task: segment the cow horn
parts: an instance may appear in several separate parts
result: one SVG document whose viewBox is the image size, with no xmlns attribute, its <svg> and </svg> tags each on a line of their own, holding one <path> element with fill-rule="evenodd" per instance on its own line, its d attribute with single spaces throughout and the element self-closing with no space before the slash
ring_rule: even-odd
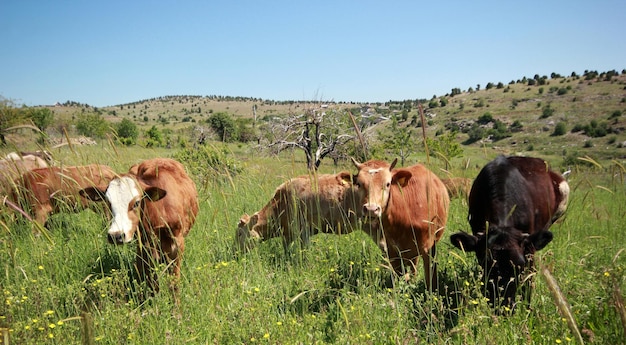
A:
<svg viewBox="0 0 626 345">
<path fill-rule="evenodd" d="M 522 233 L 522 238 L 527 238 L 531 235 L 529 233 Z"/>
<path fill-rule="evenodd" d="M 390 171 L 393 170 L 393 169 L 397 163 L 398 160 L 397 156 L 391 164 L 389 169 Z"/>
<path fill-rule="evenodd" d="M 350 157 L 353 163 L 357 169 L 361 169 L 360 168 L 362 164 L 357 161 L 354 157 Z"/>
</svg>

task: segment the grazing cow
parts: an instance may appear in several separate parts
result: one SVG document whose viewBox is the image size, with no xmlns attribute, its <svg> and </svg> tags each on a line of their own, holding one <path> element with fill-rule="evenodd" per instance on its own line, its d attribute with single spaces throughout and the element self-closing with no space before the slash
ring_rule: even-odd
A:
<svg viewBox="0 0 626 345">
<path fill-rule="evenodd" d="M 343 171 L 337 174 L 306 175 L 293 178 L 280 185 L 276 190 L 273 197 L 262 209 L 251 216 L 244 214 L 239 221 L 236 237 L 240 250 L 248 250 L 255 244 L 248 239 L 265 240 L 275 237 L 281 236 L 286 247 L 295 240 L 301 239 L 304 244 L 308 243 L 309 237 L 320 232 L 342 234 L 351 232 L 357 220 L 356 207 L 351 181 L 351 173 Z"/>
<path fill-rule="evenodd" d="M 129 172 L 113 179 L 106 188 L 86 188 L 81 192 L 84 197 L 98 201 L 106 199 L 110 206 L 113 218 L 108 233 L 109 243 L 122 244 L 132 241 L 135 233 L 139 231 L 139 241 L 136 265 L 141 278 L 146 280 L 149 287 L 155 292 L 159 290 L 156 278 L 156 266 L 163 262 L 170 264 L 170 272 L 174 277 L 171 287 L 178 304 L 177 292 L 182 258 L 185 245 L 185 237 L 189 232 L 195 221 L 199 209 L 197 192 L 195 184 L 187 174 L 183 165 L 175 160 L 163 158 L 154 158 L 133 166 Z"/>
<path fill-rule="evenodd" d="M 452 177 L 454 178 L 447 178 L 441 179 L 447 190 L 450 198 L 462 197 L 465 198 L 468 196 L 472 185 L 472 180 L 468 178 Z"/>
<path fill-rule="evenodd" d="M 469 197 L 469 213 L 468 218 L 473 234 L 462 232 L 451 235 L 452 244 L 462 250 L 475 252 L 479 263 L 485 272 L 487 283 L 485 287 L 487 297 L 493 306 L 514 307 L 516 294 L 523 270 L 533 268 L 533 254 L 547 245 L 553 239 L 553 234 L 548 230 L 552 223 L 564 213 L 569 195 L 569 186 L 562 176 L 550 170 L 547 163 L 542 159 L 527 157 L 512 157 L 498 156 L 481 170 L 474 182 Z M 526 300 L 530 301 L 530 288 Z M 528 288 L 524 285 L 523 292 Z"/>
<path fill-rule="evenodd" d="M 8 192 L 14 180 L 27 171 L 38 168 L 48 167 L 49 165 L 45 160 L 35 155 L 21 155 L 12 151 L 11 153 L 7 154 L 5 158 L 0 159 L 0 191 L 4 194 Z"/>
<path fill-rule="evenodd" d="M 391 264 L 396 273 L 403 274 L 416 267 L 418 257 L 422 256 L 426 281 L 426 285 L 429 290 L 437 286 L 436 264 L 432 261 L 436 251 L 436 243 L 442 237 L 447 220 L 448 210 L 450 200 L 446 188 L 438 177 L 424 166 L 420 164 L 405 168 L 394 169 L 397 159 L 390 164 L 384 161 L 374 160 L 361 163 L 351 159 L 358 170 L 353 179 L 364 214 L 374 223 L 378 219 L 380 231 L 370 233 L 373 239 L 388 256 Z"/>
<path fill-rule="evenodd" d="M 67 211 L 77 212 L 88 207 L 88 201 L 80 197 L 79 191 L 88 187 L 106 188 L 107 184 L 117 175 L 109 166 L 92 164 L 84 166 L 52 167 L 32 169 L 16 179 L 11 189 L 10 198 L 14 203 L 22 203 L 26 212 L 30 213 L 40 225 L 45 226 L 50 214 L 54 212 Z"/>
</svg>

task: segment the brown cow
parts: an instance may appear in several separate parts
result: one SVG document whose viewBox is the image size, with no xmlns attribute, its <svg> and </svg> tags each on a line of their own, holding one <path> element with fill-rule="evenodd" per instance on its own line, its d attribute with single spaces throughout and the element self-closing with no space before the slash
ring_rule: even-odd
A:
<svg viewBox="0 0 626 345">
<path fill-rule="evenodd" d="M 80 197 L 79 191 L 88 187 L 106 188 L 107 184 L 117 175 L 109 166 L 92 164 L 85 166 L 52 167 L 32 169 L 15 180 L 9 197 L 13 202 L 22 204 L 24 209 L 41 225 L 45 226 L 49 217 L 53 212 L 68 211 L 77 212 L 84 209 L 88 206 L 88 201 Z"/>
<path fill-rule="evenodd" d="M 358 170 L 354 182 L 364 214 L 373 221 L 378 218 L 381 231 L 370 234 L 374 240 L 388 256 L 392 266 L 398 274 L 406 273 L 416 265 L 418 257 L 422 256 L 425 273 L 427 289 L 437 286 L 436 264 L 432 261 L 436 251 L 436 243 L 442 236 L 446 225 L 450 200 L 446 188 L 438 177 L 424 166 L 420 164 L 405 168 L 394 169 L 397 159 L 390 164 L 384 161 L 374 160 L 361 163 L 351 159 Z"/>
<path fill-rule="evenodd" d="M 469 211 L 468 218 L 473 234 L 462 232 L 451 235 L 451 243 L 462 250 L 475 252 L 479 263 L 488 278 L 488 282 L 485 287 L 487 297 L 493 306 L 500 305 L 510 309 L 515 306 L 515 298 L 522 274 L 533 267 L 533 254 L 544 247 L 554 238 L 548 227 L 565 212 L 569 194 L 569 186 L 562 176 L 550 170 L 547 163 L 542 159 L 527 157 L 512 157 L 498 156 L 481 170 L 474 182 L 469 197 Z M 530 277 L 522 289 L 530 303 Z"/>
<path fill-rule="evenodd" d="M 460 197 L 465 198 L 468 196 L 472 185 L 472 180 L 468 178 L 454 177 L 450 178 L 446 178 L 440 179 L 445 186 L 448 191 L 449 197 L 452 198 Z"/>
<path fill-rule="evenodd" d="M 311 236 L 318 233 L 330 233 L 343 234 L 351 232 L 357 220 L 356 208 L 350 173 L 345 171 L 337 174 L 306 175 L 293 178 L 280 185 L 276 190 L 273 197 L 262 209 L 251 216 L 244 214 L 239 221 L 236 237 L 240 250 L 250 249 L 255 243 L 248 239 L 260 240 L 266 240 L 270 238 L 281 236 L 286 247 L 296 239 L 301 239 L 305 245 Z"/>
<path fill-rule="evenodd" d="M 104 188 L 86 188 L 81 192 L 83 196 L 98 201 L 106 199 L 110 206 L 114 218 L 108 232 L 109 243 L 122 244 L 132 241 L 135 233 L 139 231 L 139 241 L 136 265 L 141 278 L 146 280 L 149 286 L 154 292 L 158 291 L 158 284 L 156 280 L 156 264 L 164 262 L 169 264 L 171 273 L 174 277 L 171 287 L 178 304 L 177 292 L 183 252 L 185 247 L 185 237 L 189 232 L 194 223 L 199 209 L 197 192 L 195 184 L 187 174 L 183 165 L 175 160 L 163 158 L 155 158 L 131 167 L 130 171 L 114 179 Z"/>
</svg>

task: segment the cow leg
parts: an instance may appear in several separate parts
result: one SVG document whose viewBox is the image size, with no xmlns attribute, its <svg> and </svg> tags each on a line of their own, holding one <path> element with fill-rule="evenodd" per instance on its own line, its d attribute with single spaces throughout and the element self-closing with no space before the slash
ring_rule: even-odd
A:
<svg viewBox="0 0 626 345">
<path fill-rule="evenodd" d="M 40 206 L 41 207 L 37 207 L 34 212 L 35 214 L 35 219 L 41 226 L 45 226 L 50 214 L 53 212 L 53 208 L 51 204 L 49 203 L 44 203 L 38 206 Z M 37 231 L 38 233 L 38 228 Z"/>
</svg>

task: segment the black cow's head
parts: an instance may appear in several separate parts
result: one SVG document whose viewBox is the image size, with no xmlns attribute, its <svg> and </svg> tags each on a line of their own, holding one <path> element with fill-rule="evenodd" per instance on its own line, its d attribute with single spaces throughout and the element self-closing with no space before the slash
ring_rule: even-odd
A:
<svg viewBox="0 0 626 345">
<path fill-rule="evenodd" d="M 487 280 L 485 286 L 485 294 L 492 306 L 504 306 L 512 308 L 515 301 L 515 297 L 519 282 L 520 275 L 526 267 L 532 265 L 532 257 L 535 251 L 542 249 L 552 240 L 553 236 L 550 231 L 540 231 L 531 235 L 510 227 L 499 227 L 490 225 L 487 233 L 478 233 L 474 235 L 463 232 L 454 233 L 451 237 L 451 243 L 456 247 L 467 252 L 475 252 L 480 265 L 484 270 Z"/>
</svg>

